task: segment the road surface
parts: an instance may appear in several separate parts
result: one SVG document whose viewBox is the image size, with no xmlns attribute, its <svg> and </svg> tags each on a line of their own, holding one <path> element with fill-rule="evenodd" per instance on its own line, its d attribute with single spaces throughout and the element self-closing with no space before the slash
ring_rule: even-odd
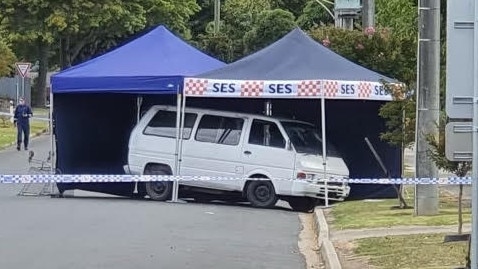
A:
<svg viewBox="0 0 478 269">
<path fill-rule="evenodd" d="M 285 208 L 266 210 L 256 209 L 245 206 L 236 206 L 213 204 L 178 204 L 126 199 L 100 195 L 69 198 L 29 197 L 16 195 L 21 186 L 5 184 L 0 186 L 0 212 L 1 216 L 0 233 L 0 268 L 63 268 L 73 269 L 80 268 L 126 268 L 264 268 L 305 268 L 304 258 L 299 252 L 298 243 L 301 226 L 298 214 Z M 0 174 L 22 174 L 28 172 L 27 153 L 10 148 L 0 152 Z M 46 156 L 49 146 L 48 136 L 32 140 L 31 148 L 37 156 Z"/>
</svg>

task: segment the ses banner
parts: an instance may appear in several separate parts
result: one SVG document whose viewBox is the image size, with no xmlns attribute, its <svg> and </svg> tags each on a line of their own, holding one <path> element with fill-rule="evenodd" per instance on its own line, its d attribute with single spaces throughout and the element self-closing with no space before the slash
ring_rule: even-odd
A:
<svg viewBox="0 0 478 269">
<path fill-rule="evenodd" d="M 374 100 L 391 101 L 392 97 L 385 89 L 381 83 L 373 82 L 347 81 L 317 80 L 296 80 L 292 81 L 268 80 L 225 80 L 192 78 L 186 78 L 184 84 L 184 91 L 186 96 L 195 97 L 217 97 L 282 98 L 320 98 L 323 96 L 328 99 L 351 99 Z"/>
</svg>

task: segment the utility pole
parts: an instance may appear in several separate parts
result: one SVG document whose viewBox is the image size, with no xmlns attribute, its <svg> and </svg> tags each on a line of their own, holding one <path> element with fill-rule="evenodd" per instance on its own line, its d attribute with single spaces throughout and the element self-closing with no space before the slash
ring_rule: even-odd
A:
<svg viewBox="0 0 478 269">
<path fill-rule="evenodd" d="M 415 177 L 420 178 L 431 178 L 438 177 L 438 169 L 432 160 L 429 155 L 430 146 L 426 139 L 429 134 L 438 137 L 438 132 L 437 125 L 439 121 L 440 63 L 440 1 L 436 0 L 419 0 L 418 13 L 419 11 L 419 31 L 417 63 L 417 84 L 418 88 L 417 95 L 416 143 L 416 162 Z M 419 216 L 428 215 L 434 215 L 438 213 L 438 185 L 415 185 L 415 215 Z"/>
<path fill-rule="evenodd" d="M 214 34 L 218 34 L 220 30 L 220 0 L 214 0 Z"/>
<path fill-rule="evenodd" d="M 375 0 L 363 0 L 362 3 L 362 28 L 365 29 L 369 27 L 375 27 Z"/>
</svg>

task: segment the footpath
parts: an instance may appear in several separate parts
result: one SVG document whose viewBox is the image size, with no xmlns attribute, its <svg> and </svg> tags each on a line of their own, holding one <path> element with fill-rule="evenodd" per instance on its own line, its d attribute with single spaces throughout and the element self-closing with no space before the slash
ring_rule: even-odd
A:
<svg viewBox="0 0 478 269">
<path fill-rule="evenodd" d="M 355 269 L 374 268 L 362 257 L 360 257 L 354 253 L 355 245 L 355 240 L 367 238 L 381 238 L 389 236 L 414 235 L 427 234 L 425 235 L 440 234 L 455 234 L 457 230 L 457 225 L 445 226 L 395 226 L 361 229 L 353 229 L 335 230 L 329 224 L 326 217 L 331 212 L 332 208 L 325 209 L 317 207 L 314 213 L 315 227 L 317 231 L 320 256 L 327 269 Z M 414 175 L 415 165 L 414 146 L 409 149 L 406 149 L 404 161 L 405 165 L 405 174 Z M 439 186 L 440 191 L 454 197 L 458 197 L 458 186 Z M 464 204 L 471 199 L 471 187 L 465 185 L 463 199 Z M 471 224 L 463 224 L 463 233 L 469 233 L 471 230 Z M 452 175 L 440 171 L 440 177 L 447 177 Z"/>
<path fill-rule="evenodd" d="M 326 269 L 349 269 L 372 268 L 364 259 L 356 256 L 353 252 L 353 241 L 358 239 L 376 237 L 424 234 L 440 234 L 444 233 L 451 234 L 456 233 L 457 225 L 441 226 L 400 226 L 360 229 L 335 230 L 330 227 L 325 216 L 328 209 L 316 208 L 314 214 L 315 223 L 318 235 L 319 252 Z M 463 233 L 469 233 L 471 230 L 471 224 L 463 224 Z"/>
</svg>

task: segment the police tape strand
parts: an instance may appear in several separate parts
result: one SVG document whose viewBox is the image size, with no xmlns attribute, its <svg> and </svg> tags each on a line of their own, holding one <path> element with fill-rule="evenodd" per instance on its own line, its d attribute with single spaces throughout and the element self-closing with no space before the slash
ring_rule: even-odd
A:
<svg viewBox="0 0 478 269">
<path fill-rule="evenodd" d="M 45 117 L 32 117 L 29 119 L 33 120 L 42 121 L 50 121 L 50 119 Z M 12 117 L 14 116 L 10 113 L 0 112 L 0 116 L 8 116 Z"/>
<path fill-rule="evenodd" d="M 94 175 L 56 174 L 38 174 L 33 175 L 0 175 L 0 183 L 17 183 L 21 183 L 25 184 L 30 183 L 97 183 L 120 182 L 141 182 L 164 181 L 236 181 L 259 180 L 271 180 L 266 178 L 248 178 L 226 177 L 200 176 L 179 176 L 157 175 L 108 175 L 100 174 Z M 471 177 L 428 178 L 363 178 L 359 179 L 339 178 L 330 177 L 325 180 L 321 179 L 308 180 L 298 179 L 274 179 L 274 181 L 281 180 L 308 183 L 314 182 L 319 183 L 343 183 L 366 184 L 392 184 L 415 185 L 469 185 L 472 181 Z"/>
</svg>

